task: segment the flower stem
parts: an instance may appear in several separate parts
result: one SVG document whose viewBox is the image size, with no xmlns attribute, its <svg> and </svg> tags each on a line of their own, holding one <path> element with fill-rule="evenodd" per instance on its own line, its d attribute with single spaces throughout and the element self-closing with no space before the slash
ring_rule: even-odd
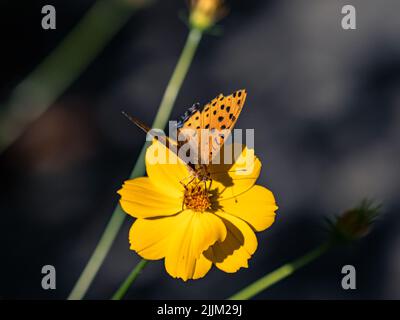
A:
<svg viewBox="0 0 400 320">
<path fill-rule="evenodd" d="M 195 29 L 191 29 L 177 64 L 165 91 L 160 105 L 154 121 L 152 125 L 153 128 L 165 128 L 177 96 L 190 66 L 202 36 L 202 31 Z M 102 235 L 98 244 L 68 298 L 70 300 L 79 300 L 83 298 L 96 275 L 105 258 L 111 247 L 111 246 L 125 219 L 125 215 L 119 206 L 117 205 L 105 230 Z M 131 179 L 145 174 L 145 166 L 144 161 L 147 144 L 145 144 L 142 149 L 130 177 Z"/>
<path fill-rule="evenodd" d="M 232 300 L 247 300 L 253 297 L 261 292 L 294 273 L 295 271 L 308 264 L 316 259 L 328 250 L 332 246 L 330 242 L 326 242 L 303 256 L 292 262 L 284 265 L 272 272 L 259 279 L 232 296 L 227 299 Z"/>
<path fill-rule="evenodd" d="M 135 280 L 146 265 L 149 262 L 143 258 L 135 267 L 121 285 L 111 298 L 113 300 L 121 300 L 124 296 L 134 280 Z"/>
</svg>

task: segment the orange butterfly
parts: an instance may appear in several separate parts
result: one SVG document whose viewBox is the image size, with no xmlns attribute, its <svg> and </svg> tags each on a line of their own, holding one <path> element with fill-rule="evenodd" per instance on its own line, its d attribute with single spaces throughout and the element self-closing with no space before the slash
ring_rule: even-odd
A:
<svg viewBox="0 0 400 320">
<path fill-rule="evenodd" d="M 210 179 L 210 175 L 207 169 L 207 164 L 211 163 L 223 145 L 228 135 L 233 128 L 242 110 L 247 95 L 246 90 L 239 90 L 228 96 L 219 95 L 201 109 L 199 103 L 195 104 L 187 110 L 177 123 L 177 135 L 184 138 L 177 141 L 170 138 L 158 140 L 168 147 L 171 145 L 177 146 L 178 155 L 179 157 L 179 150 L 184 143 L 189 143 L 191 149 L 195 154 L 191 161 L 187 161 L 187 159 L 182 159 L 187 164 L 191 171 L 200 181 L 205 181 Z M 139 120 L 124 113 L 128 118 L 147 133 L 151 132 L 149 127 L 144 124 Z M 202 141 L 204 131 L 210 133 L 205 136 L 206 141 Z"/>
</svg>

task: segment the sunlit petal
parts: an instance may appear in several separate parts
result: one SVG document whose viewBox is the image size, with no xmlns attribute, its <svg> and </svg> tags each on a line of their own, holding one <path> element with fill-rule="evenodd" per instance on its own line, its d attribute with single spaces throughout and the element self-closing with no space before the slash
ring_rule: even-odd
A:
<svg viewBox="0 0 400 320">
<path fill-rule="evenodd" d="M 165 259 L 165 266 L 168 273 L 175 278 L 180 278 L 184 280 L 191 279 L 195 276 L 196 268 L 196 261 L 200 258 L 201 254 L 217 241 L 224 241 L 227 232 L 225 225 L 219 217 L 209 212 L 195 212 L 190 210 L 186 210 L 179 214 L 179 220 L 173 230 L 173 234 Z"/>
<path fill-rule="evenodd" d="M 174 214 L 182 210 L 182 204 L 183 198 L 182 194 L 167 194 L 159 188 L 147 177 L 143 177 L 126 181 L 123 186 L 118 192 L 121 196 L 120 203 L 124 211 L 136 218 L 144 218 L 170 215 Z"/>
<path fill-rule="evenodd" d="M 274 197 L 271 191 L 264 187 L 255 184 L 252 188 L 236 197 L 219 201 L 222 210 L 226 212 L 242 219 L 249 223 L 256 231 L 263 231 L 272 225 L 275 219 L 275 212 L 278 208 L 276 205 Z"/>
</svg>

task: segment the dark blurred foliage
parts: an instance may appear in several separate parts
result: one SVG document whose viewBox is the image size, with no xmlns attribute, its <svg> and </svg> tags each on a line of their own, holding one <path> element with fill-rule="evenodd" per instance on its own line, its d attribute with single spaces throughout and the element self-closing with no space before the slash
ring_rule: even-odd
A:
<svg viewBox="0 0 400 320">
<path fill-rule="evenodd" d="M 240 88 L 248 89 L 248 100 L 237 126 L 241 128 L 255 128 L 257 153 L 264 165 L 259 183 L 268 186 L 275 194 L 280 208 L 277 220 L 271 229 L 259 235 L 259 247 L 248 268 L 230 276 L 214 269 L 204 279 L 186 283 L 168 277 L 161 261 L 150 263 L 129 292 L 127 298 L 226 298 L 252 281 L 319 244 L 324 238 L 323 221 L 325 216 L 339 213 L 368 197 L 383 203 L 384 215 L 370 234 L 358 244 L 333 250 L 314 263 L 256 297 L 271 299 L 400 298 L 400 199 L 399 143 L 400 139 L 400 2 L 396 0 L 354 0 L 350 2 L 357 8 L 357 30 L 345 31 L 340 27 L 342 1 L 318 0 L 260 0 L 242 1 L 230 1 L 230 15 L 221 22 L 224 34 L 219 37 L 207 36 L 202 43 L 179 96 L 173 114 L 174 119 L 194 102 L 205 102 L 221 92 L 228 93 Z M 123 108 L 150 124 L 187 35 L 187 28 L 178 18 L 179 10 L 185 10 L 184 1 L 160 1 L 137 13 L 72 87 L 41 117 L 27 129 L 23 136 L 0 157 L 1 262 L 0 267 L 0 298 L 66 298 L 94 248 L 118 199 L 116 192 L 132 168 L 145 136 L 119 113 Z M 40 26 L 42 1 L 6 1 L 1 4 L 1 56 L 0 97 L 4 102 L 14 86 L 50 52 L 90 6 L 94 1 L 68 1 L 54 0 L 49 2 L 57 8 L 57 31 L 43 31 Z M 129 217 L 89 292 L 88 298 L 108 298 L 138 261 L 138 256 L 129 250 L 127 235 L 131 219 Z M 341 267 L 352 263 L 357 269 L 357 291 L 341 290 Z M 57 268 L 57 291 L 41 290 L 41 266 L 51 264 Z"/>
</svg>

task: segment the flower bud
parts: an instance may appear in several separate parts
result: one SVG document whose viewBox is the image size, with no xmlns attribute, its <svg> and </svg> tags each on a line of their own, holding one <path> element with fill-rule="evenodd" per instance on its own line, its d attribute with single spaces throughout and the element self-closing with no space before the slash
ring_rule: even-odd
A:
<svg viewBox="0 0 400 320">
<path fill-rule="evenodd" d="M 355 240 L 363 237 L 368 234 L 371 229 L 373 223 L 379 214 L 380 206 L 375 206 L 372 202 L 368 201 L 363 201 L 359 206 L 348 210 L 343 213 L 330 222 L 331 226 L 331 234 L 334 241 L 343 241 L 347 242 Z"/>
<path fill-rule="evenodd" d="M 206 30 L 213 26 L 221 17 L 224 8 L 222 4 L 222 0 L 191 0 L 191 10 L 189 19 L 190 25 L 194 28 L 201 30 L 201 31 Z"/>
</svg>

